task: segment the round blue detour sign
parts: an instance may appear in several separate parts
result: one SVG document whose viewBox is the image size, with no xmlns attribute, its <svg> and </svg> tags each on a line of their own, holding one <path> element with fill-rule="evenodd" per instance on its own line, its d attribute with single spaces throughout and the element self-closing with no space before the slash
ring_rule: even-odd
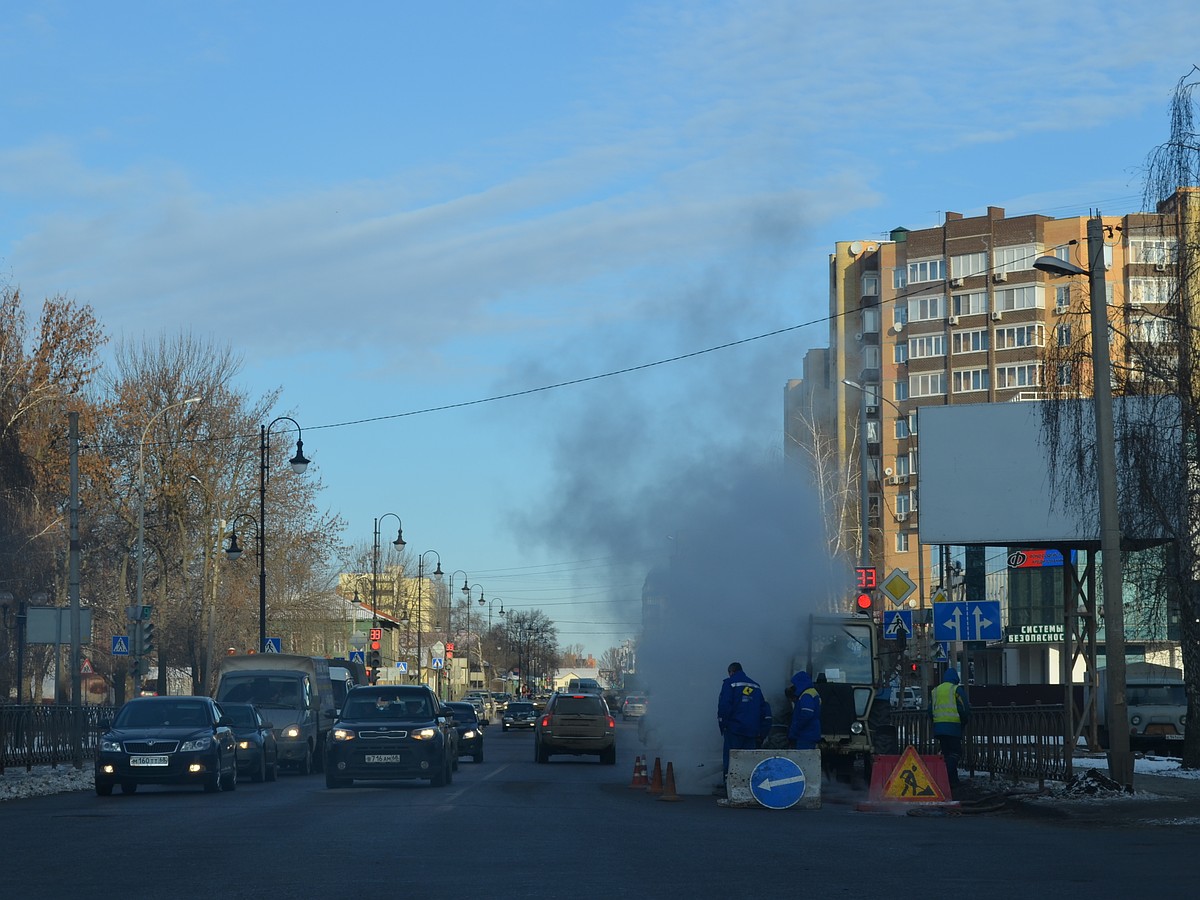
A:
<svg viewBox="0 0 1200 900">
<path fill-rule="evenodd" d="M 756 765 L 751 774 L 750 781 L 750 790 L 755 799 L 763 806 L 773 809 L 786 809 L 794 805 L 804 796 L 806 785 L 804 773 L 800 766 L 790 758 L 774 756 L 766 759 Z"/>
</svg>

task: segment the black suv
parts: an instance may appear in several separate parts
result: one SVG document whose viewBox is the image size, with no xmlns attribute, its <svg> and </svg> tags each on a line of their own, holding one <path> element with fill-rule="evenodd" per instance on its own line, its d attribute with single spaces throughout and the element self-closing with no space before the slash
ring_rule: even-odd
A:
<svg viewBox="0 0 1200 900">
<path fill-rule="evenodd" d="M 349 691 L 339 717 L 330 732 L 325 749 L 325 770 L 327 788 L 344 787 L 356 780 L 428 779 L 434 787 L 451 783 L 456 754 L 457 736 L 449 715 L 431 689 L 421 685 L 358 686 Z"/>
<path fill-rule="evenodd" d="M 616 763 L 616 724 L 603 697 L 598 694 L 554 693 L 550 698 L 544 711 L 535 723 L 534 758 L 537 763 L 547 763 L 552 754 L 598 755 L 601 763 L 611 765 Z"/>
</svg>

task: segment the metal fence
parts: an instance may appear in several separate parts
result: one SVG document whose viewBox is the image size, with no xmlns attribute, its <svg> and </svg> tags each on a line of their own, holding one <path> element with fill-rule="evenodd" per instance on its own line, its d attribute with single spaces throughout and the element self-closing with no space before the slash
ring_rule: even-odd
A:
<svg viewBox="0 0 1200 900">
<path fill-rule="evenodd" d="M 960 766 L 973 774 L 982 773 L 1013 780 L 1064 781 L 1071 776 L 1071 757 L 1064 751 L 1066 723 L 1063 706 L 1036 705 L 1035 706 L 973 707 L 963 743 L 963 753 Z M 899 749 L 912 744 L 920 754 L 935 754 L 939 751 L 928 712 L 924 710 L 893 711 L 893 720 Z"/>
<path fill-rule="evenodd" d="M 35 765 L 81 764 L 85 760 L 93 759 L 99 736 L 111 725 L 115 709 L 109 706 L 84 706 L 76 708 L 70 706 L 32 705 L 0 705 L 0 774 L 9 766 L 30 768 Z"/>
</svg>

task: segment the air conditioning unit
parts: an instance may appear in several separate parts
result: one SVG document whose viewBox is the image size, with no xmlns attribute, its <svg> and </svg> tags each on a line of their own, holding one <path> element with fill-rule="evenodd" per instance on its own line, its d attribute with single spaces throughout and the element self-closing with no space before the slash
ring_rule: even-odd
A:
<svg viewBox="0 0 1200 900">
<path fill-rule="evenodd" d="M 991 321 L 1001 321 L 1003 316 L 1002 311 L 996 310 L 991 313 Z"/>
<path fill-rule="evenodd" d="M 1069 310 L 1069 306 L 1063 305 L 1056 305 L 1054 309 L 1055 314 L 1061 315 L 1067 313 Z"/>
<path fill-rule="evenodd" d="M 1131 300 L 1128 304 L 1129 308 L 1141 309 L 1143 305 L 1142 301 L 1136 300 Z"/>
<path fill-rule="evenodd" d="M 892 476 L 887 479 L 887 483 L 891 485 L 897 485 L 901 483 L 901 476 Z"/>
<path fill-rule="evenodd" d="M 904 512 L 896 512 L 894 517 L 897 522 L 903 522 L 908 518 L 908 513 Z"/>
<path fill-rule="evenodd" d="M 956 277 L 951 279 L 950 283 L 952 287 L 962 287 L 964 283 L 964 279 L 960 277 Z"/>
<path fill-rule="evenodd" d="M 865 408 L 868 413 L 875 413 L 879 410 L 877 405 L 868 404 Z"/>
<path fill-rule="evenodd" d="M 948 324 L 952 326 L 959 324 L 959 317 L 955 315 L 950 315 L 947 320 Z"/>
<path fill-rule="evenodd" d="M 1157 263 L 1159 264 L 1155 264 L 1154 268 L 1156 272 L 1166 272 L 1168 268 L 1166 264 L 1162 263 Z"/>
<path fill-rule="evenodd" d="M 854 334 L 854 340 L 857 342 L 861 342 L 863 338 L 863 332 L 859 332 Z"/>
<path fill-rule="evenodd" d="M 1007 281 L 1007 273 L 1002 272 L 998 272 L 993 275 L 993 281 L 997 283 L 1002 283 Z"/>
</svg>

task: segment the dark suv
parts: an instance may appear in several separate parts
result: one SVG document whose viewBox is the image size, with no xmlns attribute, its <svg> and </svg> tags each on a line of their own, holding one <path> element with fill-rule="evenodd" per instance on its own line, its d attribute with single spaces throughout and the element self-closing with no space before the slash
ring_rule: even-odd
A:
<svg viewBox="0 0 1200 900">
<path fill-rule="evenodd" d="M 456 758 L 457 735 L 449 715 L 431 689 L 421 685 L 358 686 L 349 691 L 339 717 L 331 730 L 326 744 L 325 769 L 327 788 L 345 787 L 355 780 L 428 779 L 434 787 L 450 784 Z"/>
<path fill-rule="evenodd" d="M 547 763 L 551 754 L 598 755 L 601 763 L 611 765 L 616 763 L 616 749 L 615 740 L 616 724 L 603 697 L 598 694 L 555 693 L 551 695 L 544 710 L 535 725 L 534 756 L 537 763 Z"/>
</svg>

